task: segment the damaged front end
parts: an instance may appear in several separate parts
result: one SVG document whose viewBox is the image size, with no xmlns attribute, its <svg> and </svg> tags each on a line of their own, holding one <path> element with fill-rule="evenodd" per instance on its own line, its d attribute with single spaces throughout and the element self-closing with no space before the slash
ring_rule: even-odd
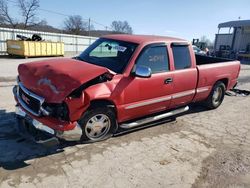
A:
<svg viewBox="0 0 250 188">
<path fill-rule="evenodd" d="M 48 136 L 46 140 L 50 140 L 53 138 L 59 138 L 70 141 L 80 140 L 82 135 L 82 131 L 80 126 L 77 122 L 81 116 L 84 111 L 88 108 L 89 102 L 88 98 L 84 94 L 84 90 L 93 85 L 101 83 L 106 82 L 112 79 L 113 75 L 109 73 L 105 73 L 91 80 L 84 83 L 79 87 L 74 90 L 60 103 L 48 103 L 46 99 L 34 93 L 30 90 L 25 87 L 18 77 L 18 85 L 13 88 L 13 92 L 16 100 L 17 101 L 16 114 L 24 119 L 25 119 L 26 127 L 30 126 L 40 131 L 44 132 Z M 40 140 L 34 139 L 39 143 L 45 142 Z"/>
<path fill-rule="evenodd" d="M 13 92 L 18 102 L 26 111 L 35 116 L 49 116 L 57 118 L 60 120 L 65 121 L 69 121 L 69 111 L 65 102 L 61 103 L 46 103 L 44 98 L 40 96 L 37 95 L 29 90 L 18 80 L 18 85 L 13 88 Z"/>
<path fill-rule="evenodd" d="M 93 85 L 94 85 L 105 82 L 110 81 L 111 81 L 114 75 L 108 72 L 107 72 L 83 84 L 78 88 L 73 91 L 69 96 L 69 97 L 78 98 L 81 96 L 83 91 L 89 87 Z"/>
<path fill-rule="evenodd" d="M 60 138 L 66 140 L 80 140 L 82 134 L 82 130 L 76 121 L 72 122 L 69 117 L 69 110 L 65 102 L 63 102 L 60 104 L 52 104 L 46 103 L 42 97 L 38 96 L 24 87 L 20 81 L 18 85 L 13 88 L 14 95 L 17 102 L 16 109 L 16 114 L 18 119 L 19 125 L 18 129 L 19 133 L 27 136 L 29 133 L 37 143 L 44 143 L 55 139 L 56 138 Z"/>
</svg>

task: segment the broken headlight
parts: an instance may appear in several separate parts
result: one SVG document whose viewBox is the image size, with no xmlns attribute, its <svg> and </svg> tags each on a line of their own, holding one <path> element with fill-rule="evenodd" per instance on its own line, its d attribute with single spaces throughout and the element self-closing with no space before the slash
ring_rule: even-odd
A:
<svg viewBox="0 0 250 188">
<path fill-rule="evenodd" d="M 44 103 L 43 108 L 49 112 L 49 116 L 60 119 L 60 120 L 69 121 L 69 110 L 67 104 L 65 103 L 58 104 L 54 103 L 53 104 L 49 103 L 51 104 L 45 104 Z"/>
</svg>

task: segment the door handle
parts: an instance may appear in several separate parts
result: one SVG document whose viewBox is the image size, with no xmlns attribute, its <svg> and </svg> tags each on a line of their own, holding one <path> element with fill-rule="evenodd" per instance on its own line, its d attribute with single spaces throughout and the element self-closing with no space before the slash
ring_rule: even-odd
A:
<svg viewBox="0 0 250 188">
<path fill-rule="evenodd" d="M 164 83 L 167 84 L 172 83 L 173 82 L 173 78 L 168 78 L 166 79 L 165 79 Z"/>
</svg>

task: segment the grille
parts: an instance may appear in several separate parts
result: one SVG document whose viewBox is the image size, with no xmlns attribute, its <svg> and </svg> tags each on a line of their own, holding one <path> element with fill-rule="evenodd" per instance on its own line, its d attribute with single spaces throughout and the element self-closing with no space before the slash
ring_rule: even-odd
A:
<svg viewBox="0 0 250 188">
<path fill-rule="evenodd" d="M 40 105 L 41 105 L 39 100 L 29 95 L 23 91 L 21 87 L 19 87 L 19 96 L 20 98 L 26 105 L 30 110 L 38 114 L 39 114 L 40 109 Z"/>
</svg>

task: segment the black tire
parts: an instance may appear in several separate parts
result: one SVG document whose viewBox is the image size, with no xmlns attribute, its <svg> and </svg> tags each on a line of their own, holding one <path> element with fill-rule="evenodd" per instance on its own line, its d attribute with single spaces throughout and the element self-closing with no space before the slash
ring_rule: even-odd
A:
<svg viewBox="0 0 250 188">
<path fill-rule="evenodd" d="M 209 96 L 205 102 L 205 106 L 209 108 L 210 109 L 215 109 L 219 107 L 223 101 L 224 99 L 226 88 L 224 83 L 220 81 L 216 82 L 212 89 L 212 90 Z"/>
<path fill-rule="evenodd" d="M 112 137 L 115 132 L 117 128 L 116 117 L 114 112 L 111 108 L 105 107 L 93 107 L 86 111 L 78 122 L 82 129 L 82 133 L 81 142 L 96 142 L 104 140 L 109 138 Z M 100 122 L 90 122 L 92 121 L 91 119 L 95 117 L 101 121 L 101 118 L 106 118 L 106 120 L 107 122 L 101 123 L 103 125 L 108 122 L 108 123 L 110 123 L 109 127 L 107 130 L 105 127 L 101 127 L 100 125 L 94 125 L 94 124 Z M 101 132 L 99 136 L 97 135 L 90 136 L 90 133 L 93 131 L 87 126 L 92 123 L 93 124 L 94 126 L 92 127 L 97 127 Z M 98 132 L 98 129 L 97 131 L 95 130 L 94 132 Z M 100 120 L 99 117 L 101 117 Z"/>
</svg>

